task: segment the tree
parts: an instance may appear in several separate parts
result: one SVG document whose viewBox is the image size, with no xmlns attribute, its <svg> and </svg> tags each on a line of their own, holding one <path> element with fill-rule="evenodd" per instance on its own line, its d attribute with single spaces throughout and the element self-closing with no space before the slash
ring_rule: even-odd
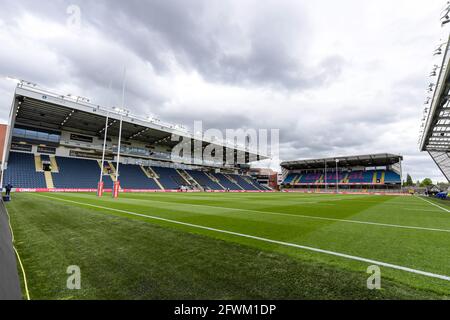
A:
<svg viewBox="0 0 450 320">
<path fill-rule="evenodd" d="M 414 183 L 410 174 L 407 174 L 407 177 L 405 183 L 404 181 L 404 186 L 413 186 L 414 184 Z"/>
<path fill-rule="evenodd" d="M 426 178 L 420 183 L 420 187 L 425 187 L 429 186 L 433 184 L 431 179 L 430 178 Z"/>
</svg>

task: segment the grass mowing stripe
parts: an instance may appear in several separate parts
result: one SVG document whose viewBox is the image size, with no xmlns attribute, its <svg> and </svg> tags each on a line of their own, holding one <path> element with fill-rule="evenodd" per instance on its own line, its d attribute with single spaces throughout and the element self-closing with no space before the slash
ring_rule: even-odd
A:
<svg viewBox="0 0 450 320">
<path fill-rule="evenodd" d="M 295 217 L 306 219 L 312 219 L 329 221 L 360 224 L 380 226 L 385 227 L 398 228 L 418 230 L 440 232 L 445 232 L 450 233 L 450 229 L 430 228 L 426 227 L 410 226 L 391 224 L 380 223 L 367 221 L 355 220 L 342 219 L 321 217 L 317 216 L 311 216 L 307 215 L 293 214 L 277 212 L 270 212 L 250 209 L 236 208 L 217 206 L 206 205 L 194 204 L 179 202 L 178 203 L 166 201 L 145 199 L 129 198 L 134 200 L 132 201 L 139 201 L 164 203 L 184 205 L 222 209 L 230 210 L 235 211 L 242 211 L 272 215 L 286 216 Z"/>
<path fill-rule="evenodd" d="M 96 205 L 70 200 L 57 198 L 43 195 L 37 195 L 39 196 L 59 201 L 73 203 L 84 206 L 118 212 L 150 219 L 157 220 L 190 227 L 200 229 L 211 231 L 219 233 L 228 234 L 240 237 L 281 245 L 283 246 L 292 247 L 309 251 L 326 254 L 352 260 L 368 263 L 389 268 L 403 271 L 424 276 L 443 280 L 450 281 L 450 276 L 442 275 L 420 270 L 384 262 L 370 259 L 327 250 L 281 241 L 261 237 L 225 230 L 205 226 L 183 222 L 175 220 L 152 216 L 119 209 Z"/>
<path fill-rule="evenodd" d="M 420 199 L 428 203 L 441 209 L 447 212 L 450 212 L 450 210 L 447 209 L 443 207 L 428 200 L 421 198 L 423 197 L 417 197 Z"/>
</svg>

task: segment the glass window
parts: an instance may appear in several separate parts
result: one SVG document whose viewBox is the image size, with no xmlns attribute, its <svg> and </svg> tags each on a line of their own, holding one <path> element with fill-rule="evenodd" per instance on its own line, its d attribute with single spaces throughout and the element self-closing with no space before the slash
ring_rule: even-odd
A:
<svg viewBox="0 0 450 320">
<path fill-rule="evenodd" d="M 54 142 L 59 142 L 60 140 L 60 136 L 56 134 L 49 134 L 49 141 Z"/>
<path fill-rule="evenodd" d="M 48 139 L 49 134 L 44 132 L 37 132 L 37 136 L 39 140 L 43 140 L 47 141 Z"/>
<path fill-rule="evenodd" d="M 27 130 L 26 131 L 25 136 L 26 138 L 37 139 L 38 137 L 38 133 L 37 131 Z"/>
<path fill-rule="evenodd" d="M 20 137 L 24 137 L 25 135 L 26 130 L 25 129 L 15 128 L 13 130 L 13 135 L 16 136 Z"/>
</svg>

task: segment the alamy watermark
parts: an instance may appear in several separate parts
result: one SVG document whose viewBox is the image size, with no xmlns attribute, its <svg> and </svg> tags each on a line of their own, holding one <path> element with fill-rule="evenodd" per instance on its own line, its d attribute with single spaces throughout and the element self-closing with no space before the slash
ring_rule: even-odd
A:
<svg viewBox="0 0 450 320">
<path fill-rule="evenodd" d="M 67 289 L 74 290 L 80 290 L 81 288 L 81 271 L 79 266 L 75 265 L 70 265 L 69 267 L 68 265 L 66 272 L 70 276 L 67 278 L 66 285 Z"/>
<path fill-rule="evenodd" d="M 212 128 L 204 130 L 202 121 L 194 121 L 194 138 L 176 133 L 172 134 L 171 141 L 178 143 L 172 148 L 171 155 L 171 160 L 174 162 L 197 165 L 212 163 L 231 165 L 239 165 L 260 160 L 261 158 L 269 158 L 273 160 L 279 159 L 279 129 L 227 129 L 223 130 Z"/>
<path fill-rule="evenodd" d="M 370 290 L 378 289 L 377 290 L 381 289 L 381 271 L 379 266 L 375 265 L 372 265 L 368 267 L 366 273 L 371 274 L 367 280 L 367 288 Z"/>
<path fill-rule="evenodd" d="M 72 4 L 66 8 L 66 13 L 68 16 L 66 22 L 67 27 L 73 30 L 78 31 L 81 29 L 81 9 L 78 5 Z"/>
</svg>

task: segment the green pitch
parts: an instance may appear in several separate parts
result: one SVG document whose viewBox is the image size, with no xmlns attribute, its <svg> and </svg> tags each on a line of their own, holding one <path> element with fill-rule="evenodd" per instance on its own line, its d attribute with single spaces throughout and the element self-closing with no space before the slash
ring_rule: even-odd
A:
<svg viewBox="0 0 450 320">
<path fill-rule="evenodd" d="M 450 294 L 450 214 L 445 203 L 413 197 L 354 195 L 328 195 L 273 193 L 223 193 L 217 194 L 189 193 L 121 194 L 120 199 L 112 200 L 109 194 L 99 199 L 93 194 L 50 194 L 14 194 L 12 202 L 7 205 L 15 235 L 15 243 L 24 265 L 31 299 L 399 299 L 448 298 Z M 381 290 L 367 290 L 367 267 L 378 264 L 381 271 Z M 81 271 L 81 290 L 67 290 L 67 266 L 78 265 Z"/>
</svg>

